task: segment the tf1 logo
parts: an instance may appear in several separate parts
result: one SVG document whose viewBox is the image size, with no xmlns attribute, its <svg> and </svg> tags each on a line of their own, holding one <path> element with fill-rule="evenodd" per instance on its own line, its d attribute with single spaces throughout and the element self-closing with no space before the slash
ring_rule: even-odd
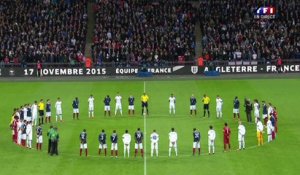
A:
<svg viewBox="0 0 300 175">
<path fill-rule="evenodd" d="M 255 15 L 254 17 L 258 19 L 262 18 L 263 19 L 274 19 L 275 17 L 276 11 L 274 7 L 260 7 L 256 10 Z"/>
</svg>

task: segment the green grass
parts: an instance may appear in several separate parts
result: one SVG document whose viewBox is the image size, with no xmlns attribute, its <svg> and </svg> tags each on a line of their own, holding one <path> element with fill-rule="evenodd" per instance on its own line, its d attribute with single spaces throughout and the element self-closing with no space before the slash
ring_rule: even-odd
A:
<svg viewBox="0 0 300 175">
<path fill-rule="evenodd" d="M 160 174 L 164 175 L 201 174 L 297 174 L 300 170 L 298 163 L 300 156 L 298 149 L 300 145 L 299 128 L 299 112 L 298 108 L 299 90 L 300 83 L 299 79 L 254 79 L 252 80 L 209 80 L 177 81 L 146 81 L 146 90 L 150 97 L 150 116 L 146 118 L 146 145 L 147 149 L 146 170 L 148 175 Z M 119 139 L 119 158 L 97 156 L 98 147 L 97 136 L 103 127 L 109 136 L 114 128 L 118 131 L 119 138 L 127 128 L 132 135 L 138 126 L 144 130 L 144 121 L 140 114 L 141 110 L 139 99 L 144 87 L 144 81 L 102 81 L 96 82 L 1 82 L 0 87 L 1 92 L 0 97 L 1 101 L 0 106 L 0 154 L 1 174 L 19 173 L 26 174 L 114 174 L 121 175 L 125 174 L 136 175 L 144 174 L 144 160 L 140 157 L 134 159 L 133 154 L 134 143 L 131 144 L 131 158 L 123 159 L 123 143 Z M 52 157 L 47 155 L 45 142 L 42 152 L 20 148 L 11 142 L 11 133 L 8 125 L 13 108 L 35 100 L 50 98 L 54 104 L 56 97 L 61 97 L 63 104 L 64 123 L 54 123 L 58 126 L 61 138 L 59 145 L 60 156 Z M 232 101 L 234 97 L 238 95 L 242 104 L 244 97 L 255 98 L 271 102 L 278 108 L 279 118 L 279 132 L 277 140 L 261 147 L 256 147 L 255 125 L 245 123 L 247 131 L 246 145 L 249 149 L 240 152 L 236 151 L 238 145 L 237 140 L 237 123 L 232 120 Z M 126 115 L 122 117 L 103 117 L 103 97 L 108 94 L 114 97 L 118 91 L 123 97 L 123 111 Z M 175 127 L 178 133 L 178 157 L 168 157 L 168 133 L 171 127 Z M 216 148 L 216 154 L 212 156 L 207 156 L 207 133 L 209 125 L 213 125 L 217 131 Z M 232 130 L 231 142 L 233 148 L 231 152 L 223 153 L 222 136 L 222 129 L 224 122 L 228 122 Z M 202 135 L 201 144 L 203 155 L 192 157 L 192 130 L 195 126 L 199 129 Z M 150 134 L 153 129 L 157 130 L 160 136 L 159 149 L 160 158 L 150 158 Z M 79 157 L 79 134 L 83 128 L 87 129 L 88 135 L 89 157 Z M 210 119 L 202 118 L 202 105 L 199 100 L 205 92 L 212 99 L 211 110 L 212 115 Z M 215 98 L 219 93 L 224 101 L 223 111 L 224 115 L 223 119 L 215 119 Z M 195 94 L 198 100 L 198 117 L 189 117 L 189 98 L 191 94 Z M 127 99 L 130 94 L 136 96 L 136 117 L 127 117 Z M 95 98 L 95 119 L 87 119 L 87 99 L 91 93 Z M 75 96 L 79 97 L 80 103 L 80 120 L 73 121 L 71 103 Z M 176 95 L 176 116 L 168 116 L 168 98 L 171 92 Z M 245 115 L 241 107 L 241 117 L 245 121 Z M 50 125 L 45 125 L 44 134 Z M 112 111 L 114 111 L 114 103 L 112 103 Z M 108 145 L 110 150 L 110 141 Z"/>
</svg>

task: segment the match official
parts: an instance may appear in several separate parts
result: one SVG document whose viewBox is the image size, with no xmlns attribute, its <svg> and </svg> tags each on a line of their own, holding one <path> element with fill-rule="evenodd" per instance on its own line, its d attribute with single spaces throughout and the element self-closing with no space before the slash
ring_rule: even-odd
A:
<svg viewBox="0 0 300 175">
<path fill-rule="evenodd" d="M 145 93 L 143 93 L 142 97 L 141 95 L 142 109 L 142 115 L 144 115 L 144 108 L 146 108 L 146 114 L 149 115 L 148 108 L 148 104 L 149 96 Z"/>
<path fill-rule="evenodd" d="M 45 105 L 43 101 L 43 99 L 41 99 L 38 105 L 39 113 L 39 124 L 43 124 L 44 119 L 44 115 Z"/>
<path fill-rule="evenodd" d="M 209 109 L 210 99 L 208 96 L 207 97 L 205 93 L 202 99 L 204 112 L 203 116 L 204 118 L 206 114 L 206 110 L 208 114 L 208 117 L 210 117 L 210 113 Z"/>
</svg>

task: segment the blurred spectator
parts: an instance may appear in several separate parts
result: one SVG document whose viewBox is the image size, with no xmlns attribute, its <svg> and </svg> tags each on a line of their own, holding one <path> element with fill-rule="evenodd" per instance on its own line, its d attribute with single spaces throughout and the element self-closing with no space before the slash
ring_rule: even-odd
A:
<svg viewBox="0 0 300 175">
<path fill-rule="evenodd" d="M 69 62 L 74 59 L 77 52 L 81 52 L 84 53 L 87 28 L 87 0 L 42 0 L 44 1 L 32 0 L 21 1 L 13 0 L 0 0 L 0 60 L 4 60 L 6 64 L 9 60 L 15 63 L 24 62 L 37 62 L 37 60 L 41 60 L 41 62 Z"/>
<path fill-rule="evenodd" d="M 195 26 L 195 9 L 185 0 L 160 1 L 136 0 L 101 0 L 93 7 L 96 14 L 96 21 L 93 40 L 94 44 L 92 48 L 93 52 L 93 59 L 97 59 L 98 62 L 114 62 L 117 64 L 122 64 L 126 66 L 140 64 L 138 65 L 147 64 L 158 65 L 163 64 L 163 61 L 177 61 L 178 56 L 185 56 L 190 61 L 195 54 L 195 36 L 194 32 Z"/>
</svg>

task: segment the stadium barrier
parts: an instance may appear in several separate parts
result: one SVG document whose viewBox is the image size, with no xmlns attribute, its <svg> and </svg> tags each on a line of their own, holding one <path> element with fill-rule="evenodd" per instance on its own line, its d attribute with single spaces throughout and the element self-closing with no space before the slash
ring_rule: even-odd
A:
<svg viewBox="0 0 300 175">
<path fill-rule="evenodd" d="M 204 75 L 204 72 L 209 71 L 216 71 L 222 74 L 241 74 L 264 73 L 273 73 L 277 72 L 277 67 L 275 64 L 259 65 L 250 65 L 238 64 L 232 65 L 226 64 L 228 65 L 219 65 L 199 67 L 200 66 L 182 65 L 167 66 L 153 67 L 147 67 L 146 70 L 153 75 Z M 72 67 L 46 67 L 41 70 L 43 76 L 107 76 L 139 76 L 140 67 L 99 67 L 94 68 Z M 37 69 L 33 67 L 24 68 L 20 67 L 5 67 L 0 69 L 0 77 L 32 77 L 37 76 Z M 300 63 L 295 63 L 291 62 L 282 66 L 282 72 L 291 73 L 296 73 L 300 72 Z"/>
</svg>

